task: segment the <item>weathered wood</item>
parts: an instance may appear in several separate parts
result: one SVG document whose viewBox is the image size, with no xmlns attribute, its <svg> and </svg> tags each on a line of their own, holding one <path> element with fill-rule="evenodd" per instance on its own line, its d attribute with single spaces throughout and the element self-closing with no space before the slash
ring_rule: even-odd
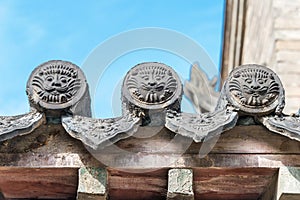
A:
<svg viewBox="0 0 300 200">
<path fill-rule="evenodd" d="M 6 199 L 7 198 L 41 198 L 64 199 L 71 198 L 75 199 L 76 195 L 76 191 L 78 180 L 77 169 L 63 168 L 43 168 L 39 169 L 25 168 L 10 168 L 0 167 L 0 187 Z"/>
<path fill-rule="evenodd" d="M 133 156 L 128 155 L 124 156 L 115 154 L 110 154 L 104 155 L 110 160 L 116 160 L 115 167 L 124 168 L 128 168 L 132 167 L 134 169 L 144 167 L 150 167 L 154 168 L 165 167 L 269 167 L 274 168 L 284 166 L 289 166 L 300 167 L 300 158 L 299 154 L 284 155 L 270 154 L 210 154 L 200 159 L 198 154 L 187 154 L 181 155 L 171 154 L 154 154 L 140 153 Z M 93 162 L 93 158 L 90 163 L 89 160 L 83 160 L 86 158 L 88 159 L 90 155 L 84 155 L 80 156 L 76 154 L 56 154 L 52 155 L 36 154 L 24 154 L 24 159 L 18 154 L 0 154 L 0 160 L 6 160 L 8 167 L 41 167 L 45 168 L 53 167 L 57 168 L 62 167 L 79 168 L 85 165 L 91 167 L 97 166 L 102 167 L 104 165 L 100 165 L 96 162 Z M 19 158 L 16 162 L 15 158 Z M 35 161 L 31 163 L 30 161 Z M 28 160 L 28 163 L 25 161 Z"/>
<path fill-rule="evenodd" d="M 133 200 L 138 200 L 142 199 L 146 200 L 161 199 L 166 199 L 167 189 L 167 177 L 168 169 L 160 169 L 156 170 L 146 169 L 138 171 L 138 170 L 131 171 L 131 173 L 128 171 L 121 171 L 114 169 L 108 169 L 109 175 L 108 179 L 109 191 L 109 195 L 111 199 L 126 200 L 130 199 Z"/>
<path fill-rule="evenodd" d="M 245 9 L 246 5 L 246 1 L 242 0 L 235 0 L 233 1 L 226 1 L 225 23 L 224 36 L 223 50 L 222 59 L 222 65 L 221 80 L 225 80 L 225 79 L 233 68 L 241 64 L 243 47 L 242 42 L 244 39 L 244 31 L 245 23 L 244 23 L 246 11 Z"/>
<path fill-rule="evenodd" d="M 271 184 L 277 174 L 278 169 L 254 168 L 230 168 L 226 169 L 218 168 L 193 168 L 194 174 L 194 179 L 195 199 L 258 199 L 267 189 Z M 77 169 L 64 168 L 58 169 L 31 169 L 1 168 L 0 173 L 0 187 L 7 198 L 42 198 L 63 199 L 70 198 L 74 199 L 76 195 L 77 183 Z M 143 169 L 145 170 L 124 171 L 113 169 L 108 169 L 108 175 L 109 195 L 110 199 L 166 199 L 167 191 L 167 185 L 168 167 L 161 169 Z M 86 195 L 86 199 L 95 198 L 94 194 Z"/>
<path fill-rule="evenodd" d="M 208 200 L 212 200 L 219 199 L 217 200 L 240 199 L 258 199 L 266 189 L 272 180 L 274 175 L 278 174 L 278 169 L 257 168 L 237 169 L 204 168 L 200 169 L 194 169 L 195 199 Z"/>
<path fill-rule="evenodd" d="M 274 57 L 274 41 L 273 14 L 272 1 L 259 1 L 255 0 L 253 1 L 247 1 L 245 12 L 246 17 L 244 23 L 244 40 L 239 41 L 235 39 L 231 43 L 240 42 L 243 49 L 240 56 L 242 57 L 242 63 L 254 63 L 261 64 L 273 67 Z"/>
<path fill-rule="evenodd" d="M 213 200 L 218 199 L 223 200 L 234 199 L 238 200 L 243 199 L 267 199 L 262 197 L 271 186 L 270 190 L 274 189 L 274 182 L 276 186 L 276 178 L 278 174 L 278 169 L 262 168 L 230 168 L 226 169 L 222 168 L 193 168 L 194 174 L 193 179 L 195 199 L 209 199 Z M 166 182 L 168 171 L 167 169 L 161 169 L 154 171 L 148 168 L 146 172 L 141 171 L 134 173 L 130 173 L 114 169 L 109 169 L 109 195 L 111 199 L 165 199 L 167 191 L 167 182 Z"/>
<path fill-rule="evenodd" d="M 231 51 L 230 47 L 230 35 L 233 34 L 232 28 L 232 24 L 231 24 L 233 16 L 233 11 L 232 13 L 234 1 L 226 1 L 225 12 L 224 28 L 223 41 L 224 41 L 223 44 L 222 50 L 223 48 L 222 54 L 222 58 L 221 79 L 222 83 L 219 85 L 222 85 L 226 79 L 230 71 L 231 66 L 228 66 L 232 63 L 229 63 L 229 56 Z"/>
<path fill-rule="evenodd" d="M 269 183 L 270 184 L 266 185 L 265 190 L 260 197 L 259 200 L 275 200 L 276 198 L 277 189 L 278 177 L 278 173 L 274 173 L 274 174 L 269 182 Z"/>
<path fill-rule="evenodd" d="M 168 185 L 167 200 L 194 200 L 193 183 L 193 170 L 191 169 L 170 169 L 168 173 Z"/>
<path fill-rule="evenodd" d="M 211 153 L 243 153 L 248 154 L 246 153 L 257 154 L 263 153 L 278 154 L 300 154 L 300 143 L 296 141 L 291 140 L 288 138 L 269 131 L 265 128 L 261 126 L 255 125 L 249 126 L 237 126 L 231 130 L 227 131 L 228 132 L 223 133 L 218 142 L 214 147 Z"/>
<path fill-rule="evenodd" d="M 108 176 L 109 198 L 114 199 L 165 199 L 167 195 L 167 186 L 168 168 L 173 167 L 194 167 L 198 170 L 204 169 L 194 177 L 205 176 L 218 176 L 218 171 L 214 167 L 224 168 L 219 178 L 210 179 L 211 188 L 218 187 L 228 183 L 227 187 L 234 187 L 238 184 L 244 185 L 248 184 L 254 188 L 247 188 L 246 194 L 230 194 L 221 188 L 219 192 L 207 191 L 207 182 L 198 186 L 195 198 L 210 199 L 245 199 L 267 196 L 267 187 L 271 185 L 275 175 L 268 171 L 284 166 L 300 167 L 300 160 L 299 143 L 269 131 L 258 125 L 251 126 L 237 126 L 233 129 L 223 133 L 212 150 L 207 156 L 200 158 L 198 152 L 202 144 L 192 143 L 185 153 L 181 154 L 179 150 L 184 149 L 182 144 L 175 143 L 167 146 L 175 135 L 164 129 L 159 133 L 147 138 L 131 138 L 119 142 L 115 146 L 133 154 L 120 154 L 107 148 L 102 156 L 120 166 L 119 170 L 108 168 Z M 78 168 L 83 167 L 105 167 L 102 163 L 94 158 L 80 142 L 68 136 L 61 127 L 57 126 L 41 127 L 31 134 L 10 140 L 0 145 L 0 166 L 8 172 L 0 171 L 0 187 L 6 196 L 8 190 L 8 197 L 24 197 L 33 198 L 37 195 L 42 198 L 52 198 L 55 193 L 55 198 L 75 197 L 77 188 Z M 141 173 L 137 169 L 142 168 L 156 168 L 156 171 L 148 171 Z M 33 188 L 32 192 L 27 194 L 25 187 Z M 263 181 L 255 187 L 251 184 L 256 182 Z M 67 185 L 67 192 L 62 187 L 63 183 Z M 43 189 L 50 185 L 55 185 L 49 189 Z M 264 172 L 263 166 L 270 168 Z M 60 174 L 59 170 L 67 170 Z M 132 168 L 130 173 L 126 168 Z M 238 188 L 237 190 L 243 191 L 243 188 Z M 258 175 L 263 172 L 267 175 Z M 199 185 L 195 181 L 193 185 Z M 26 179 L 21 179 L 25 175 Z M 95 197 L 90 194 L 90 198 Z M 13 184 L 4 184 L 8 182 Z M 234 168 L 242 168 L 238 170 Z"/>
<path fill-rule="evenodd" d="M 132 167 L 136 168 L 143 167 L 208 167 L 212 166 L 221 167 L 278 167 L 286 165 L 289 166 L 300 166 L 300 143 L 289 139 L 278 134 L 271 132 L 261 126 L 253 125 L 251 126 L 237 126 L 221 135 L 211 152 L 205 158 L 200 158 L 198 154 L 200 147 L 205 144 L 197 143 L 192 143 L 190 139 L 181 136 L 177 136 L 180 143 L 173 141 L 175 135 L 165 129 L 148 138 L 138 138 L 132 137 L 118 142 L 115 146 L 106 148 L 98 153 L 98 157 L 100 161 L 96 160 L 84 146 L 78 141 L 72 138 L 59 126 L 43 127 L 29 135 L 16 138 L 0 144 L 0 166 L 25 167 L 67 167 L 78 168 L 86 166 L 89 167 L 103 167 L 105 164 L 113 162 L 116 167 Z M 115 150 L 124 149 L 121 153 Z"/>
<path fill-rule="evenodd" d="M 11 140 L 0 143 L 0 166 L 35 167 L 65 167 L 78 168 L 86 166 L 104 166 L 92 156 L 81 142 L 69 136 L 65 131 L 61 125 L 46 125 L 38 128 L 29 135 L 17 137 Z"/>
<path fill-rule="evenodd" d="M 93 200 L 106 200 L 107 198 L 107 173 L 105 169 L 101 168 L 87 167 L 89 168 L 80 168 L 78 172 L 79 180 L 79 182 L 77 192 L 77 200 L 88 200 L 86 199 Z"/>
<path fill-rule="evenodd" d="M 252 153 L 289 154 L 300 154 L 300 144 L 299 142 L 269 131 L 262 126 L 256 125 L 252 125 L 250 126 L 237 126 L 221 135 L 211 152 L 212 153 L 246 153 L 244 154 Z M 174 134 L 164 128 L 160 132 L 149 138 L 138 138 L 132 137 L 117 143 L 117 147 L 133 152 L 158 153 L 177 153 L 185 147 L 184 145 L 190 141 L 184 137 L 179 138 L 182 143 L 177 143 L 173 145 L 168 144 L 174 139 Z M 190 142 L 191 144 L 185 153 L 192 154 L 198 153 L 202 143 Z M 114 149 L 111 149 L 106 151 L 114 154 Z"/>
<path fill-rule="evenodd" d="M 289 139 L 276 133 L 272 133 L 262 126 L 254 125 L 250 126 L 238 126 L 222 134 L 214 147 L 208 156 L 204 159 L 197 158 L 202 143 L 195 143 L 185 137 L 179 136 L 178 143 L 172 143 L 175 135 L 164 128 L 159 133 L 147 138 L 140 138 L 132 137 L 118 142 L 116 148 L 108 147 L 100 152 L 103 159 L 118 159 L 124 163 L 126 159 L 137 157 L 137 158 L 151 161 L 152 159 L 156 160 L 165 167 L 169 167 L 165 164 L 168 156 L 177 159 L 169 166 L 183 166 L 175 162 L 178 158 L 194 166 L 214 166 L 208 162 L 213 162 L 215 166 L 236 166 L 240 163 L 240 166 L 281 166 L 280 161 L 291 166 L 300 166 L 299 158 L 300 150 L 300 143 Z M 72 138 L 59 125 L 53 126 L 40 128 L 31 134 L 26 136 L 19 137 L 0 144 L 0 166 L 37 167 L 79 167 L 90 166 L 99 167 L 103 166 L 100 162 L 96 160 L 82 144 L 82 143 Z M 119 158 L 118 147 L 132 154 L 130 155 L 125 155 Z M 226 162 L 223 158 L 231 159 L 231 163 Z M 157 167 L 152 165 L 147 167 Z M 124 167 L 130 167 L 125 165 Z"/>
</svg>

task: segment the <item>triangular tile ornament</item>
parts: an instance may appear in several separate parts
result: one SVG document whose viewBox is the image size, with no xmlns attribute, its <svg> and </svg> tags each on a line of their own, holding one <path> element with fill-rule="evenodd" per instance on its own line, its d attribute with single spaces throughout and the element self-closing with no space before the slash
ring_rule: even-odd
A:
<svg viewBox="0 0 300 200">
<path fill-rule="evenodd" d="M 244 65 L 234 68 L 225 82 L 220 95 L 215 111 L 198 114 L 181 112 L 181 101 L 183 93 L 182 84 L 179 77 L 172 68 L 162 63 L 150 62 L 138 64 L 128 71 L 123 81 L 122 92 L 122 116 L 116 118 L 102 119 L 91 118 L 90 99 L 86 78 L 80 68 L 74 64 L 66 61 L 54 60 L 42 64 L 33 71 L 27 83 L 27 92 L 31 108 L 30 112 L 24 115 L 0 117 L 0 142 L 21 135 L 28 134 L 44 123 L 61 123 L 67 132 L 73 137 L 80 140 L 87 146 L 96 150 L 131 136 L 141 127 L 164 127 L 183 136 L 191 138 L 197 143 L 219 135 L 226 130 L 233 128 L 241 117 L 248 117 L 257 123 L 261 123 L 272 131 L 296 140 L 300 141 L 300 115 L 288 116 L 282 113 L 285 103 L 284 89 L 279 78 L 273 71 L 266 67 L 253 64 Z"/>
<path fill-rule="evenodd" d="M 163 126 L 165 122 L 165 118 L 167 109 L 171 108 L 175 110 L 179 110 L 182 93 L 182 86 L 179 78 L 174 70 L 165 64 L 153 62 L 139 64 L 132 68 L 126 75 L 123 81 L 122 90 L 122 116 L 118 118 L 106 119 L 93 119 L 79 116 L 63 118 L 63 125 L 69 134 L 83 141 L 88 146 L 94 149 L 98 149 L 107 145 L 128 137 L 135 133 L 140 126 Z"/>
<path fill-rule="evenodd" d="M 141 126 L 149 126 L 151 127 L 164 126 L 172 131 L 191 138 L 198 142 L 208 135 L 212 135 L 216 132 L 223 131 L 234 124 L 237 118 L 237 113 L 227 108 L 213 113 L 201 114 L 194 114 L 182 113 L 180 107 L 182 97 L 183 93 L 182 88 L 182 84 L 178 75 L 172 68 L 162 63 L 152 62 L 137 64 L 127 73 L 124 79 L 122 89 L 122 95 L 123 113 L 121 117 L 109 119 L 95 119 L 79 116 L 69 116 L 62 119 L 63 125 L 69 134 L 74 137 L 81 140 L 85 144 L 93 149 L 98 149 L 124 138 L 131 136 Z"/>
<path fill-rule="evenodd" d="M 299 114 L 297 114 L 290 116 L 283 114 L 283 110 L 285 105 L 285 94 L 284 89 L 280 80 L 276 73 L 267 67 L 255 64 L 247 64 L 234 68 L 233 70 L 229 75 L 223 86 L 215 111 L 220 113 L 229 112 L 232 116 L 230 126 L 224 127 L 223 130 L 224 130 L 234 127 L 238 119 L 246 117 L 251 118 L 257 123 L 261 123 L 271 131 L 275 132 L 293 139 L 300 141 L 300 119 Z M 170 120 L 169 126 L 173 125 L 172 130 L 181 129 L 187 129 L 185 124 L 190 124 L 190 126 L 197 127 L 188 122 L 184 122 L 185 120 L 180 120 L 180 116 Z M 222 132 L 219 128 L 218 133 Z M 197 126 L 201 126 L 200 122 Z"/>
</svg>

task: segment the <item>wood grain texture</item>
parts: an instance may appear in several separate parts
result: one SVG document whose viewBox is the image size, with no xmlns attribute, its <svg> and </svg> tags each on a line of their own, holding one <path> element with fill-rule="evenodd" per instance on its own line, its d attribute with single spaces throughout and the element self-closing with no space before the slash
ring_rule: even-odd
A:
<svg viewBox="0 0 300 200">
<path fill-rule="evenodd" d="M 208 200 L 212 200 L 219 199 L 217 200 L 244 199 L 259 199 L 259 198 L 267 188 L 275 175 L 276 177 L 278 173 L 278 169 L 258 168 L 237 169 L 233 169 L 207 168 L 208 169 L 203 168 L 201 169 L 194 169 L 194 175 L 195 199 Z"/>
<path fill-rule="evenodd" d="M 162 199 L 166 199 L 167 191 L 168 169 L 161 169 L 157 170 L 153 169 L 153 170 L 149 169 L 145 171 L 140 171 L 140 174 L 136 171 L 131 172 L 121 171 L 113 169 L 108 169 L 109 176 L 108 181 L 109 195 L 111 199 L 128 200 L 128 199 L 135 200 L 133 199 L 139 200 L 143 199 L 144 200 Z"/>
<path fill-rule="evenodd" d="M 148 138 L 140 138 L 132 137 L 117 143 L 117 147 L 133 154 L 120 154 L 114 149 L 107 148 L 103 156 L 107 159 L 120 164 L 119 170 L 108 167 L 108 194 L 111 199 L 165 199 L 167 194 L 167 182 L 168 170 L 173 167 L 193 168 L 196 175 L 194 181 L 196 198 L 207 199 L 252 199 L 262 195 L 267 196 L 267 188 L 271 187 L 277 168 L 283 166 L 300 167 L 300 151 L 299 143 L 272 132 L 259 125 L 237 126 L 233 129 L 223 133 L 210 153 L 200 159 L 198 152 L 202 144 L 192 143 L 184 153 L 180 153 L 185 143 L 181 144 L 175 143 L 168 145 L 176 135 L 164 129 Z M 78 177 L 77 170 L 81 167 L 105 167 L 104 164 L 94 158 L 82 143 L 72 138 L 59 126 L 41 127 L 31 134 L 19 137 L 0 144 L 0 190 L 10 198 L 26 197 L 31 198 L 52 198 L 56 199 L 75 198 L 76 194 Z M 138 168 L 155 168 L 149 172 L 138 173 Z M 236 189 L 236 193 L 230 193 L 228 188 Z M 177 158 L 174 162 L 169 163 L 172 158 Z M 125 171 L 127 167 L 131 168 L 131 172 Z M 143 165 L 136 165 L 140 160 Z M 246 188 L 239 187 L 239 183 Z M 245 191 L 245 193 L 238 193 L 238 191 Z"/>
<path fill-rule="evenodd" d="M 269 154 L 300 154 L 300 143 L 296 141 L 291 140 L 288 138 L 272 132 L 268 131 L 265 127 L 257 125 L 252 125 L 248 126 L 237 126 L 230 130 L 222 133 L 216 144 L 210 153 L 224 153 L 233 154 L 237 153 L 254 154 L 262 154 L 260 153 Z M 185 148 L 184 144 L 188 143 L 188 139 L 181 136 L 180 142 L 173 145 L 170 145 L 174 138 L 175 134 L 165 129 L 163 129 L 152 137 L 143 138 L 131 137 L 125 140 L 119 141 L 116 145 L 120 148 L 133 152 L 138 152 L 155 154 L 156 153 L 177 153 Z M 191 142 L 186 151 L 187 154 L 193 154 L 198 153 L 203 143 L 199 143 Z M 118 153 L 112 149 L 111 149 L 106 151 L 112 153 Z"/>
<path fill-rule="evenodd" d="M 21 168 L 10 168 L 0 167 L 0 187 L 3 193 L 6 198 L 34 198 L 71 199 L 75 199 L 76 195 L 77 186 L 78 178 L 77 173 L 77 169 L 62 168 L 58 169 L 49 169 L 45 168 L 43 169 Z"/>
<path fill-rule="evenodd" d="M 278 174 L 278 169 L 262 168 L 232 168 L 228 169 L 220 168 L 192 168 L 194 172 L 193 184 L 194 186 L 195 199 L 208 200 L 225 199 L 223 200 L 260 199 L 258 198 L 265 199 L 270 196 L 265 196 L 266 190 L 275 191 L 275 187 L 274 183 Z M 167 177 L 168 169 L 160 169 L 155 171 L 140 173 L 130 173 L 114 169 L 109 169 L 109 195 L 111 199 L 166 199 L 167 185 Z"/>
<path fill-rule="evenodd" d="M 270 132 L 264 127 L 257 125 L 251 126 L 237 126 L 221 135 L 216 144 L 208 155 L 201 158 L 198 156 L 199 150 L 206 144 L 200 143 L 189 142 L 187 138 L 180 136 L 179 141 L 174 143 L 175 134 L 165 129 L 162 130 L 150 137 L 144 138 L 131 137 L 125 140 L 119 141 L 115 146 L 106 148 L 98 153 L 98 160 L 86 149 L 82 143 L 72 138 L 59 126 L 51 127 L 43 127 L 29 135 L 16 138 L 5 143 L 0 144 L 0 166 L 23 167 L 65 167 L 78 168 L 86 166 L 89 167 L 104 167 L 105 164 L 113 162 L 119 167 L 144 167 L 148 168 L 155 167 L 239 167 L 279 167 L 284 165 L 293 166 L 300 166 L 300 143 L 275 133 Z"/>
</svg>

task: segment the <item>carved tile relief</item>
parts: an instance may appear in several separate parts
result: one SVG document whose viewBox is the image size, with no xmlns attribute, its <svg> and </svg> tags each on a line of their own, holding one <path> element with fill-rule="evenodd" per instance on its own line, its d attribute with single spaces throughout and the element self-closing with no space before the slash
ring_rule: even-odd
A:
<svg viewBox="0 0 300 200">
<path fill-rule="evenodd" d="M 148 126 L 152 127 L 159 126 L 165 127 L 170 130 L 183 136 L 191 138 L 196 142 L 219 135 L 226 130 L 233 128 L 241 116 L 249 116 L 272 131 L 300 141 L 300 122 L 299 117 L 286 116 L 282 112 L 285 102 L 284 90 L 278 76 L 271 70 L 263 66 L 251 64 L 238 67 L 231 72 L 222 89 L 215 111 L 198 114 L 181 112 L 181 101 L 183 93 L 182 85 L 179 77 L 172 68 L 162 63 L 152 62 L 138 64 L 127 73 L 123 81 L 122 91 L 122 116 L 116 118 L 100 119 L 91 118 L 86 110 L 90 111 L 90 102 L 87 82 L 81 69 L 74 64 L 65 61 L 55 60 L 41 64 L 33 71 L 27 83 L 27 92 L 32 108 L 30 113 L 24 115 L 8 117 L 0 117 L 0 141 L 12 138 L 19 135 L 28 134 L 43 123 L 47 123 L 50 115 L 57 111 L 56 116 L 69 135 L 79 140 L 92 149 L 97 149 L 134 135 L 139 126 Z M 193 80 L 202 80 L 204 77 L 198 78 L 194 77 Z M 200 73 L 196 73 L 192 76 L 204 75 Z"/>
<path fill-rule="evenodd" d="M 27 93 L 30 100 L 34 105 L 38 105 L 43 107 L 47 109 L 59 109 L 66 108 L 74 104 L 81 99 L 84 94 L 85 90 L 87 89 L 85 77 L 79 67 L 72 63 L 64 61 L 55 60 L 44 63 L 37 67 L 32 73 L 28 81 L 27 86 Z"/>
<path fill-rule="evenodd" d="M 124 79 L 122 91 L 124 98 L 128 99 L 131 103 L 137 105 L 142 108 L 149 109 L 164 108 L 169 105 L 175 102 L 182 94 L 182 87 L 181 82 L 178 76 L 174 70 L 170 67 L 166 65 L 161 63 L 150 62 L 148 63 L 143 63 L 139 64 L 134 67 L 129 71 Z"/>
<path fill-rule="evenodd" d="M 2 141 L 13 138 L 13 137 L 30 133 L 31 132 L 41 125 L 41 124 L 45 122 L 45 119 L 43 114 L 36 111 L 37 110 L 32 110 L 32 111 L 26 114 L 15 116 L 0 116 L 0 141 Z"/>
<path fill-rule="evenodd" d="M 230 74 L 225 87 L 227 96 L 230 103 L 238 107 L 242 111 L 247 113 L 258 114 L 262 113 L 266 114 L 271 112 L 281 103 L 280 96 L 284 96 L 282 85 L 278 77 L 274 72 L 267 68 L 262 66 L 256 65 L 245 65 L 235 68 Z"/>
</svg>

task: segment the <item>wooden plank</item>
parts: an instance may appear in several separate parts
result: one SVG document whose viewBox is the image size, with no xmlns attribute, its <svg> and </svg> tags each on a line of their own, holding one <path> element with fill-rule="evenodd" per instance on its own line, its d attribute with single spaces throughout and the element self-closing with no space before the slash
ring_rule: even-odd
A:
<svg viewBox="0 0 300 200">
<path fill-rule="evenodd" d="M 155 199 L 159 200 L 162 199 L 166 200 L 167 189 L 168 169 L 145 169 L 140 171 L 136 170 L 130 172 L 128 171 L 122 171 L 114 169 L 108 169 L 109 177 L 108 176 L 109 193 L 110 199 L 126 200 L 130 199 L 133 200 L 137 199 L 138 200 L 142 199 L 147 200 L 151 200 Z"/>
<path fill-rule="evenodd" d="M 128 155 L 108 154 L 104 155 L 108 161 L 115 160 L 114 167 L 123 168 L 134 168 L 132 169 L 141 168 L 180 167 L 273 167 L 289 166 L 300 167 L 300 154 L 288 154 L 284 155 L 276 154 L 220 154 L 222 153 L 214 154 L 209 154 L 203 158 L 200 158 L 198 154 L 170 154 L 156 154 L 138 153 L 140 154 Z M 7 162 L 5 166 L 16 167 L 26 167 L 49 168 L 53 167 L 57 168 L 62 167 L 81 167 L 83 164 L 79 164 L 84 157 L 72 157 L 67 152 L 66 154 L 54 155 L 48 155 L 47 157 L 51 162 L 43 160 L 45 155 L 35 154 L 31 154 L 28 156 L 24 155 L 25 158 L 21 158 L 17 161 L 13 158 L 21 156 L 18 154 L 0 154 L 0 160 L 3 160 L 4 156 Z M 92 162 L 86 162 L 86 166 L 91 167 L 100 167 Z M 26 157 L 30 157 L 30 160 L 35 160 L 35 163 L 26 163 Z M 69 162 L 62 162 L 62 158 L 67 160 L 76 159 Z M 55 164 L 56 160 L 58 164 Z M 18 163 L 19 160 L 21 164 Z"/>
<path fill-rule="evenodd" d="M 229 168 L 225 169 L 219 168 L 193 168 L 194 174 L 194 186 L 196 199 L 256 199 L 270 185 L 270 181 L 274 179 L 278 169 L 255 168 Z M 0 172 L 0 187 L 7 198 L 42 198 L 63 199 L 70 198 L 74 199 L 76 195 L 77 179 L 76 173 L 78 169 L 27 169 L 1 168 Z M 167 194 L 167 180 L 168 168 L 162 169 L 147 169 L 131 171 L 125 171 L 114 169 L 108 169 L 109 174 L 108 178 L 109 190 L 109 195 L 110 199 L 165 199 Z M 91 193 L 89 197 L 95 197 Z"/>
<path fill-rule="evenodd" d="M 279 169 L 261 168 L 193 168 L 194 174 L 193 179 L 195 199 L 227 199 L 257 199 L 263 195 L 275 180 Z M 168 169 L 160 169 L 152 172 L 149 168 L 146 172 L 140 171 L 142 173 L 131 173 L 114 169 L 109 169 L 109 175 L 108 179 L 109 183 L 109 195 L 111 199 L 166 199 L 167 185 L 166 178 L 167 180 Z"/>
<path fill-rule="evenodd" d="M 211 153 L 248 153 L 259 154 L 263 153 L 278 154 L 300 154 L 300 142 L 292 140 L 288 138 L 272 132 L 268 131 L 265 127 L 256 125 L 251 125 L 249 126 L 237 126 L 231 130 L 227 131 L 228 132 L 223 133 L 218 142 L 214 147 Z"/>
<path fill-rule="evenodd" d="M 223 85 L 224 79 L 225 81 L 230 71 L 231 66 L 228 66 L 232 63 L 229 63 L 229 56 L 231 51 L 230 47 L 233 46 L 230 44 L 235 42 L 230 40 L 231 36 L 229 35 L 234 34 L 232 29 L 235 27 L 232 24 L 233 13 L 234 5 L 233 7 L 234 1 L 230 0 L 229 0 L 224 3 L 226 3 L 225 8 L 225 14 L 224 19 L 225 17 L 224 24 L 223 42 L 222 60 L 221 75 L 221 79 L 222 83 L 219 85 Z"/>
<path fill-rule="evenodd" d="M 290 154 L 300 154 L 300 143 L 275 133 L 268 131 L 265 127 L 257 125 L 251 125 L 249 126 L 237 126 L 230 130 L 223 133 L 218 140 L 218 141 L 210 153 L 257 153 Z M 184 150 L 185 146 L 184 145 L 188 143 L 189 139 L 183 137 L 177 140 L 182 143 L 171 144 L 174 138 L 174 134 L 164 128 L 160 132 L 149 138 L 140 138 L 132 137 L 117 143 L 117 146 L 122 149 L 132 152 L 157 153 L 177 153 Z M 202 143 L 189 142 L 192 144 L 188 146 L 186 153 L 191 154 L 198 153 Z M 116 153 L 118 149 L 112 148 L 108 148 L 107 152 Z"/>
<path fill-rule="evenodd" d="M 263 153 L 286 154 L 296 154 L 300 153 L 300 143 L 289 139 L 276 133 L 272 133 L 262 126 L 258 125 L 252 125 L 248 126 L 238 126 L 222 134 L 217 143 L 213 148 L 212 153 Z M 96 162 L 90 155 L 88 158 L 89 153 L 82 143 L 70 137 L 61 127 L 57 126 L 52 130 L 38 130 L 29 135 L 16 138 L 0 144 L 0 153 L 20 153 L 20 155 L 27 155 L 26 159 L 29 159 L 30 155 L 39 154 L 50 155 L 57 155 L 69 153 L 72 156 L 85 157 L 83 158 L 89 162 Z M 117 143 L 118 147 L 131 152 L 158 153 L 177 153 L 190 140 L 184 137 L 179 138 L 178 142 L 183 141 L 183 144 L 177 143 L 170 145 L 170 142 L 173 141 L 175 134 L 162 127 L 158 132 L 154 132 L 152 136 L 143 138 L 131 137 Z M 202 143 L 192 143 L 187 150 L 187 153 L 198 153 Z M 45 139 L 45 144 L 40 144 L 37 143 L 42 134 Z M 118 153 L 115 149 L 111 149 L 107 148 L 109 153 Z M 0 163 L 6 163 L 4 158 Z M 64 164 L 69 165 L 66 160 Z M 74 163 L 74 165 L 78 165 L 81 163 Z M 16 156 L 16 161 L 19 159 Z"/>
<path fill-rule="evenodd" d="M 300 155 L 283 155 L 261 154 L 258 155 L 254 154 L 210 154 L 200 159 L 198 154 L 171 155 L 167 154 L 163 155 L 162 154 L 154 155 L 143 154 L 139 154 L 132 157 L 131 156 L 125 157 L 114 156 L 109 159 L 119 159 L 119 167 L 130 168 L 128 167 L 138 168 L 138 163 L 140 167 L 269 167 L 292 166 L 300 166 Z M 178 159 L 173 163 L 169 161 L 173 159 Z M 127 161 L 131 161 L 133 163 L 131 163 Z"/>
<path fill-rule="evenodd" d="M 33 198 L 64 199 L 71 198 L 75 199 L 78 180 L 77 169 L 63 168 L 57 169 L 53 168 L 49 169 L 45 168 L 44 169 L 32 168 L 10 168 L 0 167 L 0 187 L 6 199 L 7 198 Z"/>
<path fill-rule="evenodd" d="M 12 152 L 15 153 L 38 152 L 61 153 L 71 152 L 74 153 L 79 153 L 77 154 L 88 152 L 84 147 L 80 141 L 73 138 L 67 134 L 62 125 L 44 125 L 39 127 L 31 133 L 27 135 L 16 137 L 12 139 L 2 142 L 0 142 L 0 153 L 8 153 Z"/>
<path fill-rule="evenodd" d="M 270 184 L 265 187 L 265 190 L 262 194 L 259 199 L 262 200 L 275 200 L 276 198 L 277 189 L 278 175 L 278 170 L 272 177 L 269 183 Z"/>
<path fill-rule="evenodd" d="M 300 166 L 300 143 L 275 133 L 270 132 L 264 127 L 257 125 L 250 126 L 238 126 L 222 134 L 214 147 L 208 156 L 200 158 L 198 154 L 200 148 L 207 144 L 205 143 L 192 143 L 192 140 L 185 137 L 179 136 L 163 128 L 152 136 L 148 138 L 141 138 L 133 137 L 123 140 L 112 146 L 104 148 L 103 150 L 96 152 L 97 159 L 78 141 L 72 138 L 60 127 L 44 128 L 26 136 L 19 137 L 1 144 L 0 147 L 0 166 L 35 167 L 65 167 L 78 168 L 86 166 L 89 167 L 104 167 L 104 165 L 119 167 L 123 168 L 130 167 L 136 168 L 143 167 L 149 168 L 198 166 L 201 167 L 213 166 L 222 167 L 246 167 L 250 166 L 254 167 L 265 166 L 277 167 L 286 165 L 293 166 Z M 37 140 L 41 134 L 46 138 L 43 144 L 36 145 L 41 139 Z"/>
<path fill-rule="evenodd" d="M 195 199 L 208 200 L 212 200 L 219 199 L 217 200 L 240 199 L 258 199 L 270 184 L 274 177 L 278 173 L 278 169 L 258 168 L 252 168 L 242 169 L 238 168 L 234 169 L 208 168 L 198 168 L 194 170 L 194 185 Z"/>
</svg>

